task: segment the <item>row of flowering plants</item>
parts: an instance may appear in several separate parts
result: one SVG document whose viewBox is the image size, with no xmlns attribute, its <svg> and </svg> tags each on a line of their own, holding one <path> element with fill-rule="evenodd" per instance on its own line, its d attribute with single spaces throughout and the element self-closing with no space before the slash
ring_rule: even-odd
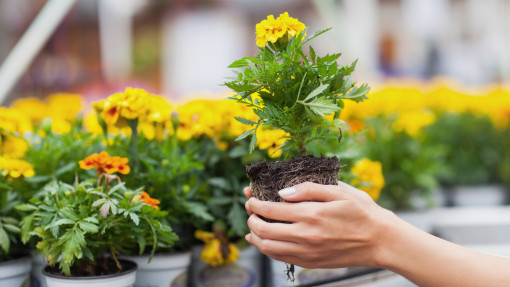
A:
<svg viewBox="0 0 510 287">
<path fill-rule="evenodd" d="M 19 223 L 40 206 L 50 206 L 48 200 L 63 192 L 63 199 L 78 196 L 107 194 L 105 188 L 91 182 L 101 174 L 117 174 L 122 183 L 116 180 L 109 183 L 125 201 L 134 204 L 136 195 L 147 200 L 140 205 L 157 206 L 159 223 L 172 229 L 180 238 L 170 243 L 156 245 L 167 251 L 186 250 L 199 239 L 209 242 L 222 242 L 225 246 L 238 241 L 246 232 L 246 215 L 243 210 L 244 198 L 241 191 L 248 181 L 242 166 L 261 161 L 272 161 L 282 157 L 281 146 L 287 137 L 284 131 L 259 127 L 250 153 L 251 138 L 236 140 L 252 128 L 234 119 L 241 116 L 247 122 L 256 121 L 257 117 L 250 108 L 229 100 L 196 100 L 180 105 L 172 105 L 163 98 L 139 89 L 129 88 L 93 104 L 94 112 L 83 114 L 87 107 L 80 96 L 61 94 L 52 96 L 43 101 L 32 99 L 18 100 L 10 108 L 0 107 L 0 158 L 2 207 L 0 235 L 2 258 L 6 259 L 17 253 L 22 243 Z M 510 155 L 507 150 L 510 107 L 508 89 L 496 88 L 471 94 L 446 85 L 424 86 L 388 85 L 371 93 L 369 101 L 351 105 L 346 102 L 338 123 L 344 130 L 341 146 L 335 138 L 307 145 L 309 153 L 340 157 L 345 168 L 341 178 L 367 191 L 376 199 L 382 191 L 380 202 L 392 208 L 412 208 L 409 198 L 413 191 L 425 197 L 439 185 L 469 184 L 504 181 L 504 173 L 509 170 Z M 34 215 L 34 229 L 24 233 L 23 241 L 34 247 L 42 237 L 35 233 L 37 222 Z M 217 252 L 214 256 L 208 251 L 210 262 L 230 262 L 227 255 Z M 98 222 L 88 222 L 99 227 L 102 205 L 90 206 L 90 211 L 97 212 Z M 96 162 L 103 160 L 110 154 L 112 162 L 98 169 Z M 146 237 L 143 249 L 144 254 L 153 251 Z M 63 236 L 67 221 L 62 221 L 61 233 L 49 233 L 53 236 Z M 135 223 L 129 215 L 123 223 Z M 115 255 L 128 249 L 111 251 Z M 13 207 L 24 202 L 18 210 Z"/>
</svg>

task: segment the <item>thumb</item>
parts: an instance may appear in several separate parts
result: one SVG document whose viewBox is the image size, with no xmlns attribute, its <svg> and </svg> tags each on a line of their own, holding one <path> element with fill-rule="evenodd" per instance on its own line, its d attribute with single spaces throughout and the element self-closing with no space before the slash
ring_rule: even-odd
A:
<svg viewBox="0 0 510 287">
<path fill-rule="evenodd" d="M 309 182 L 305 182 L 291 187 L 280 190 L 279 194 L 284 200 L 297 202 L 300 201 L 319 201 L 323 202 L 348 199 L 346 193 L 337 185 L 323 185 Z"/>
</svg>

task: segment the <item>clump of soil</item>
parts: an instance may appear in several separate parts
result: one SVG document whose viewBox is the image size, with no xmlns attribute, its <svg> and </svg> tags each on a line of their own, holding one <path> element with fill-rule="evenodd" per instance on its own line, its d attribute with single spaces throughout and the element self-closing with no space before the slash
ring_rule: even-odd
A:
<svg viewBox="0 0 510 287">
<path fill-rule="evenodd" d="M 270 163 L 266 162 L 262 162 L 251 165 L 246 168 L 248 176 L 250 177 L 252 194 L 255 198 L 266 201 L 280 202 L 285 201 L 279 196 L 278 191 L 304 182 L 311 182 L 326 185 L 337 185 L 340 163 L 338 157 L 326 158 L 323 157 L 319 158 L 312 156 L 307 156 L 289 159 L 288 161 Z M 286 275 L 293 284 L 295 280 L 294 271 L 294 264 L 287 264 Z M 278 222 L 271 219 L 261 218 L 269 222 Z"/>
<path fill-rule="evenodd" d="M 269 163 L 264 161 L 246 167 L 247 173 L 251 180 L 251 187 L 253 196 L 258 199 L 266 201 L 280 202 L 284 200 L 279 196 L 278 191 L 282 189 L 296 185 L 305 182 L 312 182 L 327 185 L 337 185 L 338 175 L 340 168 L 340 163 L 337 157 L 326 158 L 322 157 L 318 158 L 313 156 L 306 156 L 289 159 L 288 161 Z"/>
<path fill-rule="evenodd" d="M 104 258 L 99 258 L 95 261 L 91 261 L 87 259 L 82 260 L 77 264 L 71 268 L 71 275 L 74 277 L 84 277 L 93 276 L 110 275 L 117 274 L 125 270 L 129 270 L 135 266 L 134 263 L 127 261 L 123 260 L 119 260 L 122 268 L 120 269 L 118 268 L 116 263 L 113 258 L 109 257 L 102 257 Z M 45 270 L 47 273 L 59 276 L 66 276 L 59 268 L 57 263 L 55 266 L 47 266 Z"/>
</svg>

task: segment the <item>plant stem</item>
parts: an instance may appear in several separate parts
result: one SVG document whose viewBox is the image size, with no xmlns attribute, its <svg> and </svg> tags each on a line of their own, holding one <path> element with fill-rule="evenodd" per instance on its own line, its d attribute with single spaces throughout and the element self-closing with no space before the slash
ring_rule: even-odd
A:
<svg viewBox="0 0 510 287">
<path fill-rule="evenodd" d="M 135 120 L 127 120 L 128 126 L 130 127 L 131 131 L 131 137 L 129 153 L 132 161 L 132 165 L 134 169 L 134 172 L 137 173 L 138 171 L 138 134 L 137 130 L 138 126 L 138 119 L 133 119 Z"/>
<path fill-rule="evenodd" d="M 122 270 L 122 267 L 115 254 L 116 252 L 116 250 L 112 248 L 111 251 L 112 256 L 115 262 L 118 269 L 121 270 Z"/>
</svg>

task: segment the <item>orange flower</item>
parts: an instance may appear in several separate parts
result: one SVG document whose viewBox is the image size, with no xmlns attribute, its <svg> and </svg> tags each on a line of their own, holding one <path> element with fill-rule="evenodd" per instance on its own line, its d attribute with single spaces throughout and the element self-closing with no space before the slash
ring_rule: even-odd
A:
<svg viewBox="0 0 510 287">
<path fill-rule="evenodd" d="M 160 201 L 156 199 L 150 197 L 150 195 L 144 191 L 143 190 L 141 195 L 136 195 L 133 197 L 133 201 L 135 202 L 140 200 L 146 204 L 152 206 L 155 210 L 159 209 L 158 203 L 159 205 L 160 203 Z"/>
<path fill-rule="evenodd" d="M 99 175 L 105 172 L 111 174 L 118 172 L 122 174 L 127 174 L 131 171 L 127 164 L 129 160 L 128 158 L 122 158 L 118 156 L 110 157 L 106 151 L 102 151 L 101 153 L 95 153 L 89 156 L 83 160 L 78 162 L 81 168 L 87 170 L 92 168 L 96 168 Z"/>
</svg>

